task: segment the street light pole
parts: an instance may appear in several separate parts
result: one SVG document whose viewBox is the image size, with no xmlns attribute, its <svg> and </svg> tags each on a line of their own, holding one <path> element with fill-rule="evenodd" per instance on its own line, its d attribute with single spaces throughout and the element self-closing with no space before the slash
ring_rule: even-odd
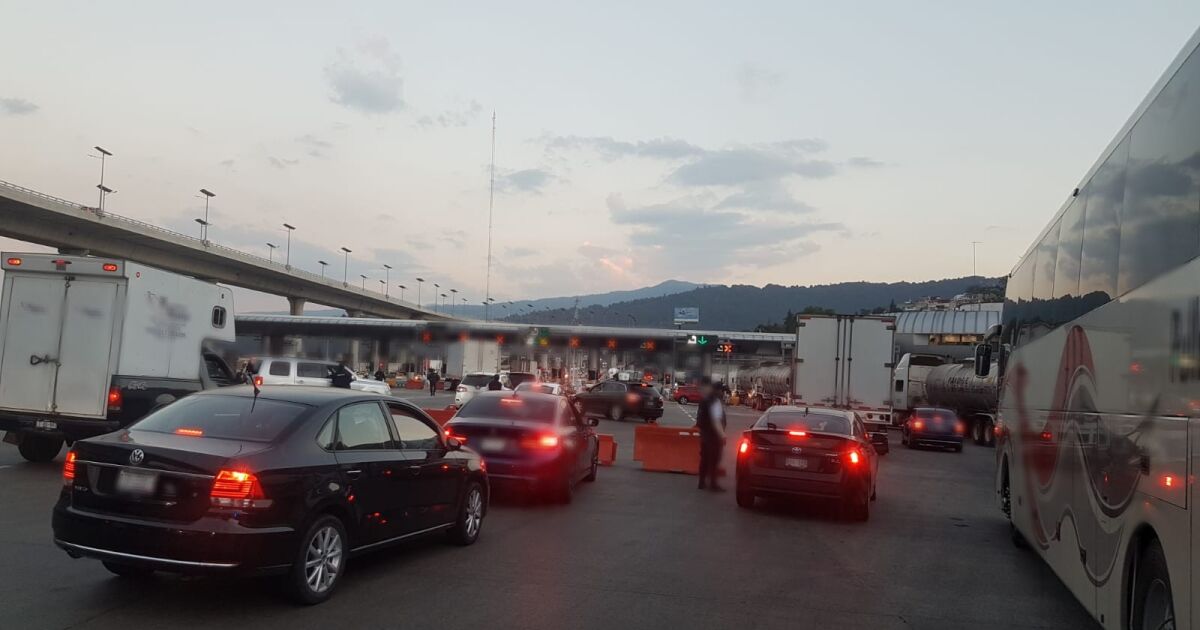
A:
<svg viewBox="0 0 1200 630">
<path fill-rule="evenodd" d="M 435 299 L 434 312 L 438 312 L 439 303 L 438 298 L 438 292 L 440 288 L 440 284 L 436 283 L 432 283 L 435 288 Z"/>
<path fill-rule="evenodd" d="M 385 291 L 385 299 L 386 297 L 388 288 L 385 280 L 381 279 L 377 281 L 384 287 Z"/>
<path fill-rule="evenodd" d="M 318 262 L 321 267 L 321 277 L 325 279 L 326 268 L 328 264 L 327 262 L 323 260 L 319 260 Z"/>
<path fill-rule="evenodd" d="M 365 291 L 365 281 L 368 277 L 364 274 L 360 274 L 360 276 L 362 280 L 362 290 Z"/>
<path fill-rule="evenodd" d="M 344 286 L 348 286 L 348 255 L 353 251 L 343 246 L 341 249 L 344 253 Z"/>
<path fill-rule="evenodd" d="M 104 209 L 104 201 L 106 193 L 113 191 L 107 190 L 104 185 L 105 167 L 105 161 L 106 157 L 112 156 L 112 153 L 99 146 L 94 146 L 94 149 L 100 153 L 99 158 L 101 161 L 101 168 L 100 179 L 98 189 L 100 189 L 99 209 L 102 213 Z"/>
<path fill-rule="evenodd" d="M 202 234 L 202 240 L 207 241 L 208 239 L 207 234 L 208 226 L 210 225 L 209 218 L 209 201 L 216 194 L 202 187 L 199 192 L 205 197 L 205 212 Z"/>
<path fill-rule="evenodd" d="M 404 291 L 408 288 L 404 285 L 400 284 L 401 285 L 397 285 L 401 292 L 400 297 L 400 301 L 404 302 Z"/>
<path fill-rule="evenodd" d="M 420 309 L 423 307 L 421 301 L 421 290 L 425 279 L 418 277 L 416 279 L 418 283 L 418 295 L 417 305 Z"/>
<path fill-rule="evenodd" d="M 285 257 L 285 267 L 290 270 L 290 244 L 292 233 L 296 228 L 288 223 L 281 224 L 287 229 L 287 247 Z"/>
<path fill-rule="evenodd" d="M 269 248 L 269 262 L 273 262 L 273 252 L 278 246 L 272 243 L 268 242 L 266 244 Z"/>
<path fill-rule="evenodd" d="M 450 314 L 453 314 L 454 310 L 454 306 L 457 301 L 457 296 L 458 290 L 453 288 L 449 290 L 452 295 L 451 297 L 450 308 Z"/>
<path fill-rule="evenodd" d="M 383 267 L 385 270 L 385 280 L 380 281 L 384 283 L 385 293 L 385 299 L 388 299 L 390 296 L 389 290 L 390 282 L 390 270 L 393 268 L 389 265 L 384 263 Z"/>
<path fill-rule="evenodd" d="M 972 247 L 972 261 L 973 269 L 972 274 L 973 276 L 977 275 L 976 268 L 976 245 L 983 243 L 979 241 L 971 241 Z"/>
<path fill-rule="evenodd" d="M 196 218 L 195 220 L 201 227 L 201 231 L 200 238 L 202 241 L 206 241 L 205 236 L 205 231 L 208 224 L 204 219 Z"/>
</svg>

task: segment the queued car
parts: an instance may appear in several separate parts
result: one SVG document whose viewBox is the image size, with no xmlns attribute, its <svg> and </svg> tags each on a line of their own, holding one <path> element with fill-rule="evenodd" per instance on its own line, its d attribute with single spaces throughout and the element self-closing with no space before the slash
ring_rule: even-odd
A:
<svg viewBox="0 0 1200 630">
<path fill-rule="evenodd" d="M 336 362 L 292 357 L 266 357 L 250 361 L 250 370 L 257 385 L 301 385 L 331 387 L 333 374 L 340 368 Z M 360 377 L 347 369 L 352 378 L 351 389 L 390 397 L 392 391 L 386 382 Z"/>
<path fill-rule="evenodd" d="M 596 384 L 589 390 L 575 395 L 575 407 L 583 414 L 601 414 L 613 420 L 622 420 L 627 417 L 637 417 L 648 423 L 655 421 L 663 416 L 663 399 L 656 388 L 642 383 L 607 380 Z"/>
<path fill-rule="evenodd" d="M 489 384 L 497 373 L 487 372 L 475 372 L 464 375 L 455 390 L 454 406 L 461 408 L 467 404 L 477 393 L 489 391 Z"/>
<path fill-rule="evenodd" d="M 757 497 L 795 497 L 830 499 L 838 502 L 842 515 L 847 519 L 864 521 L 869 518 L 870 502 L 876 498 L 876 481 L 879 459 L 860 418 L 852 411 L 828 408 L 788 406 L 776 406 L 767 410 L 751 428 L 743 433 L 737 448 L 736 481 L 736 501 L 740 507 L 753 508 Z"/>
<path fill-rule="evenodd" d="M 290 595 L 303 604 L 324 602 L 338 588 L 349 557 L 425 534 L 445 533 L 455 544 L 470 545 L 478 538 L 487 509 L 490 486 L 482 457 L 441 434 L 436 423 L 410 402 L 340 388 L 241 386 L 194 394 L 160 409 L 120 431 L 75 442 L 64 463 L 62 491 L 51 517 L 55 543 L 71 556 L 95 558 L 118 577 L 140 577 L 156 571 L 183 573 L 283 574 Z"/>
<path fill-rule="evenodd" d="M 500 378 L 502 385 L 507 389 L 514 389 L 523 383 L 537 381 L 538 377 L 535 373 L 527 372 L 501 371 Z"/>
<path fill-rule="evenodd" d="M 692 402 L 699 402 L 703 397 L 697 385 L 682 384 L 677 386 L 671 394 L 672 400 L 680 404 L 688 404 Z"/>
<path fill-rule="evenodd" d="M 598 467 L 599 447 L 595 420 L 581 416 L 563 396 L 532 392 L 515 391 L 511 392 L 484 392 L 477 395 L 445 425 L 445 434 L 483 455 L 490 480 L 500 487 L 505 485 L 549 497 L 563 503 L 571 502 L 576 483 L 596 481 Z"/>
<path fill-rule="evenodd" d="M 521 383 L 515 387 L 514 391 L 521 392 L 533 392 L 561 396 L 565 394 L 563 388 L 559 383 L 532 381 L 527 381 Z"/>
<path fill-rule="evenodd" d="M 953 449 L 956 453 L 962 451 L 966 424 L 960 419 L 955 411 L 942 408 L 915 408 L 902 427 L 902 443 L 910 448 L 925 446 Z"/>
</svg>

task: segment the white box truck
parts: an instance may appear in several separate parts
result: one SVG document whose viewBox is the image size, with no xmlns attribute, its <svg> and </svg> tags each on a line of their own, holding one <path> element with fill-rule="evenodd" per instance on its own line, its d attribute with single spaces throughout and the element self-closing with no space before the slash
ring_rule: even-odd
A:
<svg viewBox="0 0 1200 630">
<path fill-rule="evenodd" d="M 861 316 L 807 316 L 800 316 L 797 331 L 792 392 L 794 405 L 834 407 L 858 412 L 877 447 L 886 453 L 887 447 L 887 429 L 892 413 L 890 390 L 895 323 L 894 318 Z"/>
<path fill-rule="evenodd" d="M 197 390 L 231 384 L 237 379 L 219 355 L 205 349 L 207 343 L 234 342 L 233 297 L 229 288 L 122 260 L 95 257 L 5 252 L 2 256 L 4 275 L 0 304 L 0 430 L 6 431 L 4 441 L 17 444 L 23 457 L 31 461 L 48 461 L 56 456 L 63 443 L 116 430 L 162 405 Z"/>
<path fill-rule="evenodd" d="M 465 375 L 479 372 L 498 373 L 500 364 L 500 351 L 498 342 L 473 339 L 467 339 L 448 344 L 446 348 L 446 368 L 443 379 L 455 382 L 461 381 Z"/>
</svg>

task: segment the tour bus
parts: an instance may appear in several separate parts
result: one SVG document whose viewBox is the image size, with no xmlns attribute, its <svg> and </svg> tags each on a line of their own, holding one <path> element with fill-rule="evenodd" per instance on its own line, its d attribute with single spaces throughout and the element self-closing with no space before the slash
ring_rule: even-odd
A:
<svg viewBox="0 0 1200 630">
<path fill-rule="evenodd" d="M 1002 326 L 992 334 L 1003 382 L 998 412 L 996 490 L 1001 509 L 1010 517 L 1014 542 L 1034 548 L 1104 628 L 1139 630 L 1200 627 L 1200 610 L 1194 608 L 1200 577 L 1200 518 L 1193 518 L 1200 495 L 1193 480 L 1200 462 L 1200 219 L 1200 63 L 1198 31 L 1016 266 L 1008 281 Z M 991 370 L 992 344 L 978 347 L 975 370 L 982 376 Z"/>
</svg>

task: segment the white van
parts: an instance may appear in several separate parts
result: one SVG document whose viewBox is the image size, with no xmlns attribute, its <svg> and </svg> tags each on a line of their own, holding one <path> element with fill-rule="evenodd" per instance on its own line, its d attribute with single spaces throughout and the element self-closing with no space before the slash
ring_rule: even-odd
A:
<svg viewBox="0 0 1200 630">
<path fill-rule="evenodd" d="M 338 368 L 338 363 L 330 361 L 292 357 L 266 357 L 251 360 L 251 370 L 258 385 L 303 385 L 332 387 L 332 376 Z M 371 379 L 359 378 L 351 371 L 347 369 L 352 378 L 351 389 L 383 395 L 391 395 L 392 391 L 386 383 Z"/>
</svg>

